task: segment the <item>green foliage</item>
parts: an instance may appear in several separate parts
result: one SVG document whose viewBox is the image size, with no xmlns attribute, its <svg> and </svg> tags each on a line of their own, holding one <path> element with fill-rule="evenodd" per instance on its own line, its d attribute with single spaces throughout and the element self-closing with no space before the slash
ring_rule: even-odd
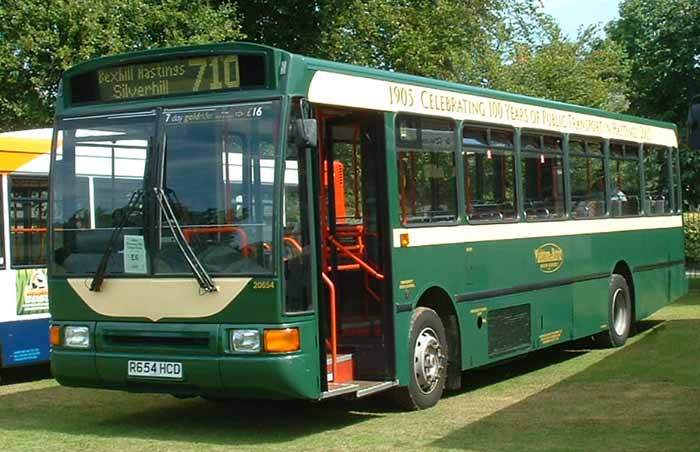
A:
<svg viewBox="0 0 700 452">
<path fill-rule="evenodd" d="M 597 28 L 592 27 L 584 30 L 574 42 L 564 37 L 556 25 L 548 22 L 547 18 L 543 18 L 543 42 L 535 45 L 524 43 L 515 46 L 512 63 L 505 66 L 498 79 L 494 81 L 495 87 L 508 91 L 539 97 L 614 111 L 623 111 L 626 107 L 624 94 L 629 72 L 621 47 L 616 43 L 599 37 Z"/>
<path fill-rule="evenodd" d="M 688 105 L 693 94 L 700 92 L 700 5 L 696 0 L 624 0 L 620 7 L 620 19 L 610 25 L 609 35 L 624 48 L 630 58 L 633 76 L 630 80 L 630 107 L 634 113 L 681 124 L 685 122 Z"/>
<path fill-rule="evenodd" d="M 695 212 L 693 213 L 687 213 L 683 215 L 684 219 L 685 251 L 686 258 L 689 262 L 700 263 L 700 213 Z"/>
<path fill-rule="evenodd" d="M 317 55 L 320 42 L 320 30 L 325 18 L 333 15 L 335 10 L 347 0 L 246 0 L 238 2 L 238 10 L 242 17 L 242 30 L 250 41 L 281 48 L 293 52 L 308 55 Z"/>
<path fill-rule="evenodd" d="M 498 67 L 500 55 L 492 45 L 501 24 L 498 14 L 501 2 L 494 0 L 476 0 L 468 2 L 449 0 L 350 0 L 323 26 L 319 55 L 332 59 L 361 65 L 467 83 L 480 84 Z"/>
<path fill-rule="evenodd" d="M 53 111 L 53 102 L 61 72 L 75 63 L 97 56 L 156 47 L 237 39 L 242 37 L 236 6 L 227 2 L 215 8 L 204 1 L 180 0 L 94 0 L 87 2 L 80 0 L 0 0 L 0 65 L 4 68 L 0 73 L 0 115 L 3 119 L 0 129 L 5 130 L 34 127 L 50 124 Z"/>
<path fill-rule="evenodd" d="M 688 106 L 693 95 L 700 93 L 700 3 L 696 0 L 624 0 L 620 7 L 620 19 L 609 26 L 609 36 L 623 47 L 629 58 L 632 76 L 629 82 L 630 113 L 672 122 L 678 125 L 682 147 L 686 147 L 686 123 Z M 684 202 L 694 205 L 700 205 L 700 155 L 696 152 L 688 152 L 682 148 L 681 158 L 683 173 Z"/>
</svg>

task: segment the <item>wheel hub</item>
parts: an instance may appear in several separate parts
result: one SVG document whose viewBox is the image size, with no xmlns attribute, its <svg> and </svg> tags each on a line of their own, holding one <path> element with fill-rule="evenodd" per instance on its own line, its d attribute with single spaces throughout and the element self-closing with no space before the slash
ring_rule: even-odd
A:
<svg viewBox="0 0 700 452">
<path fill-rule="evenodd" d="M 628 305 L 625 292 L 621 289 L 617 289 L 613 296 L 613 329 L 618 336 L 622 336 L 624 333 L 627 326 L 628 309 Z"/>
<path fill-rule="evenodd" d="M 437 386 L 443 373 L 444 365 L 444 358 L 441 345 L 436 333 L 430 328 L 425 328 L 419 334 L 415 344 L 414 353 L 414 371 L 418 386 L 423 393 L 429 393 Z"/>
</svg>

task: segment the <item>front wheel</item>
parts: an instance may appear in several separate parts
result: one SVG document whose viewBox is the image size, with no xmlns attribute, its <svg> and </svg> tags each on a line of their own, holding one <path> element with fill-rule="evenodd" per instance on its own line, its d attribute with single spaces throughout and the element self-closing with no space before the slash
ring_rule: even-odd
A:
<svg viewBox="0 0 700 452">
<path fill-rule="evenodd" d="M 608 342 L 610 346 L 617 347 L 624 345 L 630 333 L 632 320 L 632 304 L 629 287 L 624 277 L 614 273 L 611 277 L 609 287 L 609 303 Z"/>
<path fill-rule="evenodd" d="M 436 312 L 429 308 L 419 307 L 413 313 L 411 321 L 409 337 L 409 349 L 410 353 L 409 368 L 410 377 L 408 387 L 398 389 L 395 394 L 397 402 L 404 408 L 411 410 L 428 408 L 434 406 L 441 397 L 445 386 L 447 365 L 448 347 L 445 331 L 442 322 Z"/>
</svg>

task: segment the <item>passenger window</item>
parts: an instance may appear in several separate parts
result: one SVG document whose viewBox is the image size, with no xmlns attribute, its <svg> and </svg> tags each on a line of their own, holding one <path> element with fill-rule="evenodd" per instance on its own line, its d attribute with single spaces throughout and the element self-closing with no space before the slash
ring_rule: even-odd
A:
<svg viewBox="0 0 700 452">
<path fill-rule="evenodd" d="M 537 134 L 523 133 L 521 141 L 523 167 L 524 205 L 527 221 L 539 220 L 558 219 L 565 217 L 565 199 L 563 161 L 562 141 L 561 137 Z"/>
<path fill-rule="evenodd" d="M 457 204 L 455 156 L 455 131 L 453 121 L 400 115 L 397 119 L 397 128 L 396 132 L 401 218 L 402 224 L 423 224 L 455 221 L 457 217 Z"/>
<path fill-rule="evenodd" d="M 670 149 L 672 160 L 672 172 L 675 213 L 681 213 L 683 209 L 682 189 L 680 175 L 680 167 L 679 154 L 678 149 L 672 148 Z"/>
<path fill-rule="evenodd" d="M 494 221 L 511 220 L 517 218 L 517 207 L 515 188 L 515 161 L 512 131 L 470 126 L 465 126 L 463 130 L 463 158 L 465 179 L 466 211 L 467 216 L 470 221 Z M 477 142 L 470 137 L 479 136 L 484 138 Z"/>
<path fill-rule="evenodd" d="M 10 179 L 10 198 L 9 202 L 10 230 L 12 249 L 12 267 L 46 266 L 47 228 L 48 194 L 48 177 L 35 177 L 13 176 Z"/>
<path fill-rule="evenodd" d="M 602 143 L 584 138 L 574 138 L 569 143 L 571 192 L 571 215 L 575 218 L 593 218 L 605 216 L 606 210 L 604 157 Z"/>
<path fill-rule="evenodd" d="M 610 150 L 610 163 L 611 185 L 609 193 L 610 195 L 610 210 L 613 217 L 633 216 L 641 214 L 640 191 L 640 168 L 638 151 L 639 147 L 637 144 L 621 143 L 611 143 Z"/>
<path fill-rule="evenodd" d="M 671 177 L 671 171 L 669 167 L 669 150 L 665 148 L 650 146 L 644 146 L 644 153 L 645 197 L 644 211 L 650 215 L 670 214 L 672 207 L 671 192 L 672 188 Z"/>
</svg>

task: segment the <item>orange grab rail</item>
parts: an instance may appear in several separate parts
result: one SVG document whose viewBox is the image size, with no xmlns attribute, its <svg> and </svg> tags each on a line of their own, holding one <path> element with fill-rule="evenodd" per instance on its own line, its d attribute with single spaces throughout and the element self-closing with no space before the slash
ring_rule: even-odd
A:
<svg viewBox="0 0 700 452">
<path fill-rule="evenodd" d="M 284 236 L 283 240 L 288 243 L 298 251 L 303 254 L 303 249 L 299 242 L 293 238 L 289 236 Z"/>
<path fill-rule="evenodd" d="M 15 228 L 11 228 L 11 232 L 16 233 L 45 233 L 49 230 L 46 228 L 28 228 L 19 227 Z"/>
<path fill-rule="evenodd" d="M 331 236 L 327 238 L 337 249 L 350 258 L 363 268 L 370 274 L 374 277 L 379 280 L 384 280 L 384 275 L 379 273 L 368 264 L 356 256 L 349 250 L 343 245 Z"/>
<path fill-rule="evenodd" d="M 247 256 L 248 238 L 247 234 L 244 229 L 236 226 L 209 226 L 205 227 L 187 227 L 183 228 L 183 234 L 188 242 L 190 242 L 191 236 L 198 234 L 223 233 L 236 232 L 241 238 L 241 248 L 245 256 Z"/>
<path fill-rule="evenodd" d="M 331 339 L 331 353 L 333 377 L 334 382 L 337 375 L 337 342 L 336 319 L 336 293 L 334 284 L 324 271 L 320 274 L 329 291 L 330 307 Z"/>
</svg>

